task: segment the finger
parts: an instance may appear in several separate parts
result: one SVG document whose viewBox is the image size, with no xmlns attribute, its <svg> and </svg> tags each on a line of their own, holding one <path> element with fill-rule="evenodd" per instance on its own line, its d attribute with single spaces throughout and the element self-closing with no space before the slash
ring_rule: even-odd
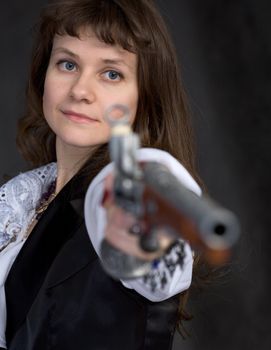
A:
<svg viewBox="0 0 271 350">
<path fill-rule="evenodd" d="M 123 229 L 127 229 L 128 230 L 134 223 L 135 225 L 136 220 L 132 214 L 124 211 L 123 209 L 115 205 L 110 205 L 107 209 L 107 215 L 108 225 L 114 224 L 116 226 Z"/>
<path fill-rule="evenodd" d="M 109 173 L 111 174 L 107 175 L 104 181 L 104 190 L 103 197 L 101 203 L 104 208 L 107 208 L 113 203 L 114 197 L 113 193 L 114 177 L 113 173 Z"/>
<path fill-rule="evenodd" d="M 116 229 L 115 227 L 111 227 L 106 233 L 106 240 L 113 246 L 123 252 L 127 254 L 147 261 L 151 261 L 155 259 L 156 259 L 162 255 L 161 251 L 153 253 L 148 253 L 144 251 L 140 248 L 139 243 L 138 237 L 133 236 L 128 234 L 127 231 L 123 230 Z"/>
<path fill-rule="evenodd" d="M 114 175 L 115 174 L 111 173 L 107 175 L 104 180 L 104 188 L 108 190 L 112 190 L 113 189 L 114 179 Z"/>
</svg>

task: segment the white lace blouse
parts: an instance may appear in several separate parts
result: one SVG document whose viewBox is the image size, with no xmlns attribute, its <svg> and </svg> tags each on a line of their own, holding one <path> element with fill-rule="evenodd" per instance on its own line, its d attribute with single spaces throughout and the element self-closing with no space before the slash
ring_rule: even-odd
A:
<svg viewBox="0 0 271 350">
<path fill-rule="evenodd" d="M 56 164 L 52 163 L 37 169 L 19 175 L 8 182 L 0 188 L 0 347 L 6 347 L 5 337 L 6 317 L 6 308 L 4 284 L 11 267 L 16 257 L 26 240 L 25 233 L 35 214 L 35 210 L 43 194 L 47 191 L 49 186 L 56 177 Z"/>
<path fill-rule="evenodd" d="M 8 182 L 0 188 L 0 347 L 6 348 L 5 336 L 6 318 L 6 307 L 4 286 L 7 276 L 16 257 L 25 242 L 26 238 L 24 237 L 28 227 L 35 214 L 35 210 L 38 206 L 42 196 L 48 189 L 57 176 L 57 168 L 55 162 L 42 167 L 19 175 Z M 173 272 L 169 272 L 165 267 L 166 259 L 161 259 L 153 272 L 146 279 L 140 278 L 127 281 L 122 281 L 125 287 L 135 289 L 136 291 L 152 301 L 160 301 L 189 288 L 191 282 L 193 261 L 191 249 L 189 245 L 185 243 L 184 246 L 185 258 L 182 268 L 177 265 Z M 90 219 L 87 223 L 87 228 L 93 245 L 98 254 L 100 244 L 103 238 L 103 233 L 106 221 L 104 209 L 101 205 L 101 200 L 103 193 L 103 181 L 106 176 L 112 169 L 113 165 L 109 163 L 95 178 L 92 182 L 87 193 L 88 202 L 87 207 L 88 215 Z M 200 195 L 201 191 L 197 184 L 183 166 L 174 158 L 167 153 L 156 149 L 141 149 L 138 153 L 139 160 L 149 161 L 157 161 L 165 164 L 180 181 L 191 190 Z M 169 253 L 171 260 L 177 259 L 179 251 L 177 246 Z M 161 275 L 167 273 L 167 282 L 162 284 L 161 281 Z M 154 282 L 157 287 L 154 291 L 152 287 Z"/>
</svg>

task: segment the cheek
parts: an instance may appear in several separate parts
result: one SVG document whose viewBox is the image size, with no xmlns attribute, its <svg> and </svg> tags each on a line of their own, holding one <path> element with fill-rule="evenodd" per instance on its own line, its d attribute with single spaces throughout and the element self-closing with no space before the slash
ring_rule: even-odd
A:
<svg viewBox="0 0 271 350">
<path fill-rule="evenodd" d="M 46 119 L 47 121 L 51 115 L 53 110 L 55 110 L 61 98 L 62 89 L 61 88 L 57 88 L 57 84 L 49 77 L 46 77 L 44 85 L 43 101 L 43 112 Z"/>
<path fill-rule="evenodd" d="M 137 89 L 136 89 L 132 97 L 131 104 L 131 123 L 133 123 L 135 119 L 137 113 L 138 103 L 138 93 Z"/>
<path fill-rule="evenodd" d="M 52 99 L 52 93 L 49 82 L 47 77 L 46 77 L 44 85 L 44 90 L 42 102 L 43 102 L 43 112 L 46 119 L 47 119 L 46 117 L 48 113 L 49 109 L 53 102 Z"/>
<path fill-rule="evenodd" d="M 48 94 L 47 96 L 46 90 L 44 90 L 43 99 L 42 98 L 43 112 L 43 113 L 46 118 L 46 113 L 49 105 L 48 98 Z"/>
</svg>

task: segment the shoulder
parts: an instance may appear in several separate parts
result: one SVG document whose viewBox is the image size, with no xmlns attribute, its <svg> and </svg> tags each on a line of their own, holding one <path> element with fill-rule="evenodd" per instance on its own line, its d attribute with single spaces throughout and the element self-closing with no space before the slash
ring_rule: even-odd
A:
<svg viewBox="0 0 271 350">
<path fill-rule="evenodd" d="M 56 163 L 50 163 L 34 169 L 24 172 L 21 173 L 11 179 L 0 187 L 0 193 L 3 195 L 0 197 L 0 201 L 5 197 L 5 193 L 7 189 L 10 190 L 11 188 L 23 186 L 28 184 L 29 185 L 35 183 L 44 183 L 51 182 L 54 177 L 55 179 L 56 175 Z"/>
<path fill-rule="evenodd" d="M 56 175 L 56 163 L 52 163 L 20 174 L 10 180 L 0 188 L 0 252 L 4 248 L 18 236 L 27 225 L 33 212 L 35 209 L 37 204 L 40 200 L 41 196 L 48 187 L 48 186 L 54 179 Z"/>
<path fill-rule="evenodd" d="M 56 175 L 56 163 L 51 163 L 40 167 L 20 174 L 16 176 L 0 187 L 0 210 L 4 210 L 8 207 L 16 211 L 23 207 L 28 208 L 32 207 L 36 204 L 39 199 L 41 195 L 46 189 L 49 184 L 55 179 Z"/>
</svg>

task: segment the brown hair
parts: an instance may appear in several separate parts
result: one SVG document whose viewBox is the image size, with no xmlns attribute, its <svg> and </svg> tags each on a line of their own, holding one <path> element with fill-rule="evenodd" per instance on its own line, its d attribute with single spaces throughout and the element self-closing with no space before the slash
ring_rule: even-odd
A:
<svg viewBox="0 0 271 350">
<path fill-rule="evenodd" d="M 110 44 L 117 44 L 124 48 L 137 54 L 138 58 L 138 79 L 139 99 L 137 113 L 133 127 L 136 132 L 140 135 L 143 146 L 163 149 L 171 154 L 181 162 L 197 180 L 194 161 L 193 140 L 185 94 L 180 79 L 175 51 L 163 20 L 151 0 L 55 0 L 50 2 L 41 14 L 40 23 L 34 48 L 29 82 L 27 92 L 27 108 L 25 116 L 19 121 L 19 126 L 17 142 L 20 150 L 26 160 L 30 162 L 32 166 L 38 166 L 56 160 L 55 147 L 55 136 L 47 124 L 43 115 L 42 106 L 42 101 L 44 82 L 55 34 L 77 36 L 81 27 L 90 26 L 100 40 Z M 107 146 L 103 145 L 91 158 L 91 162 L 86 162 L 80 174 L 88 174 L 88 179 L 92 178 L 109 160 Z"/>
<path fill-rule="evenodd" d="M 151 0 L 59 0 L 53 1 L 41 12 L 40 24 L 33 52 L 31 69 L 27 92 L 27 110 L 25 116 L 19 121 L 18 146 L 25 159 L 35 166 L 56 160 L 55 150 L 54 135 L 44 119 L 42 108 L 42 101 L 44 82 L 55 34 L 68 34 L 74 36 L 78 36 L 79 29 L 85 26 L 91 26 L 98 38 L 108 44 L 118 44 L 128 50 L 135 52 L 138 56 L 138 76 L 139 100 L 137 114 L 134 125 L 134 130 L 140 134 L 143 145 L 159 148 L 167 151 L 175 157 L 196 177 L 193 152 L 191 127 L 187 110 L 185 94 L 180 82 L 176 54 L 162 19 Z"/>
</svg>

